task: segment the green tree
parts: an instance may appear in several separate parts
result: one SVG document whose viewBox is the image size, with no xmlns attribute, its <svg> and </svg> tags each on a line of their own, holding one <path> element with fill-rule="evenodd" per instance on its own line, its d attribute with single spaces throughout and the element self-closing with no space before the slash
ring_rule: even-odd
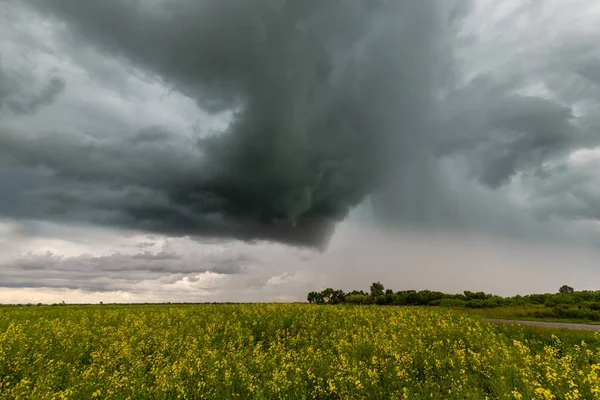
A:
<svg viewBox="0 0 600 400">
<path fill-rule="evenodd" d="M 354 293 L 356 294 L 348 294 L 345 298 L 345 302 L 352 304 L 368 304 L 370 299 L 370 297 L 366 294 L 360 294 Z"/>
<path fill-rule="evenodd" d="M 322 293 L 313 291 L 308 294 L 307 299 L 309 303 L 322 304 L 324 303 L 324 301 Z"/>
<path fill-rule="evenodd" d="M 324 300 L 324 303 L 331 303 L 331 299 L 334 294 L 335 290 L 331 288 L 327 288 L 321 292 Z"/>
<path fill-rule="evenodd" d="M 332 294 L 330 295 L 329 302 L 331 304 L 339 304 L 344 302 L 346 297 L 345 293 L 341 290 L 334 290 Z"/>
<path fill-rule="evenodd" d="M 478 292 L 464 291 L 464 294 L 467 300 L 486 300 L 488 296 L 483 292 Z"/>
<path fill-rule="evenodd" d="M 380 282 L 376 282 L 372 284 L 370 288 L 370 292 L 372 297 L 376 298 L 384 295 L 384 287 Z"/>
<path fill-rule="evenodd" d="M 564 285 L 559 288 L 559 293 L 574 293 L 574 288 L 567 285 Z"/>
<path fill-rule="evenodd" d="M 335 290 L 331 288 L 326 288 L 325 290 L 321 292 L 322 298 L 323 298 L 323 302 L 327 304 L 337 304 L 342 303 L 345 299 L 345 293 L 341 290 Z"/>
</svg>

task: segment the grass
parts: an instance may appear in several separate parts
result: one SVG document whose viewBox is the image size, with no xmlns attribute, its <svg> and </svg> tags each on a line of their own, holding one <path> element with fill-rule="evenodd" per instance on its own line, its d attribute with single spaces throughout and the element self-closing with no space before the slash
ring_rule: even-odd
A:
<svg viewBox="0 0 600 400">
<path fill-rule="evenodd" d="M 539 315 L 546 311 L 546 307 L 543 305 L 531 305 L 527 306 L 518 306 L 491 308 L 482 308 L 478 309 L 472 308 L 461 308 L 460 310 L 468 314 L 484 318 L 512 319 L 517 320 L 544 321 L 551 322 L 573 323 L 592 324 L 600 324 L 600 322 L 581 318 L 562 318 Z"/>
<path fill-rule="evenodd" d="M 600 398 L 600 335 L 593 333 L 496 325 L 480 322 L 477 316 L 453 310 L 427 307 L 321 306 L 302 304 L 168 305 L 0 307 L 0 398 L 71 399 L 113 398 L 124 399 L 215 399 L 245 398 L 268 399 L 488 399 L 524 398 L 589 399 Z"/>
</svg>

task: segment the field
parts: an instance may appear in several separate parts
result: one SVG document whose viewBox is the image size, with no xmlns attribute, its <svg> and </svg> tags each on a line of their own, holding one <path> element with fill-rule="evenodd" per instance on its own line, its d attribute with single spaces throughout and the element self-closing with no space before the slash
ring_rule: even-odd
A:
<svg viewBox="0 0 600 400">
<path fill-rule="evenodd" d="M 437 308 L 290 304 L 208 305 L 172 305 L 0 307 L 0 398 L 73 399 L 109 398 L 156 399 L 184 398 L 195 399 L 255 398 L 260 399 L 422 399 L 507 399 L 600 399 L 600 336 L 587 332 L 550 331 L 487 324 L 470 315 L 453 310 Z"/>
<path fill-rule="evenodd" d="M 492 308 L 469 309 L 467 308 L 460 309 L 464 312 L 472 314 L 477 316 L 490 318 L 511 319 L 520 320 L 543 321 L 592 324 L 600 324 L 597 319 L 583 318 L 575 316 L 561 316 L 554 309 L 550 309 L 543 305 L 529 305 L 525 306 L 515 306 Z"/>
</svg>

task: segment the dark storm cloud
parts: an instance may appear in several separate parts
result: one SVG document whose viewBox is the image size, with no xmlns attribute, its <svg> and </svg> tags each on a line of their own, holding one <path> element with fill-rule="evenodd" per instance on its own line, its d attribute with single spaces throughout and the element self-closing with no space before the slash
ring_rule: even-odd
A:
<svg viewBox="0 0 600 400">
<path fill-rule="evenodd" d="M 26 3 L 55 25 L 55 34 L 68 58 L 85 66 L 90 75 L 104 82 L 127 82 L 108 68 L 91 67 L 92 51 L 123 66 L 123 74 L 135 73 L 159 81 L 173 91 L 191 97 L 199 107 L 212 113 L 227 111 L 233 116 L 226 131 L 198 138 L 151 124 L 140 130 L 120 131 L 109 112 L 91 132 L 30 128 L 7 123 L 0 126 L 0 165 L 10 165 L 25 181 L 13 182 L 0 171 L 0 183 L 5 183 L 8 195 L 0 199 L 0 213 L 15 217 L 83 221 L 168 234 L 272 241 L 315 246 L 325 245 L 336 222 L 345 218 L 349 210 L 371 196 L 378 215 L 391 224 L 465 226 L 467 220 L 481 219 L 474 225 L 506 226 L 506 218 L 482 205 L 471 206 L 480 198 L 448 179 L 443 162 L 460 159 L 471 179 L 492 190 L 500 190 L 520 174 L 552 180 L 545 168 L 577 147 L 597 145 L 599 121 L 576 113 L 576 102 L 598 104 L 597 75 L 598 47 L 589 39 L 575 45 L 558 39 L 548 49 L 506 64 L 506 70 L 481 72 L 463 82 L 463 66 L 455 61 L 455 50 L 470 43 L 457 36 L 470 2 L 433 0 L 415 1 L 364 1 L 360 0 L 300 1 L 270 0 L 248 2 L 198 1 L 31 0 Z M 64 86 L 64 81 L 52 81 L 21 105 L 32 112 L 53 101 Z M 532 82 L 542 82 L 556 93 L 554 98 L 519 91 Z M 27 85 L 24 80 L 15 78 L 0 94 L 0 104 Z M 103 115 L 95 109 L 88 115 Z"/>
<path fill-rule="evenodd" d="M 200 107 L 210 111 L 237 110 L 227 132 L 201 140 L 196 145 L 171 146 L 174 135 L 154 129 L 140 133 L 133 140 L 99 141 L 58 133 L 31 137 L 7 130 L 1 134 L 2 148 L 20 162 L 47 167 L 66 178 L 140 186 L 154 190 L 160 200 L 144 204 L 121 204 L 113 209 L 123 224 L 165 232 L 281 241 L 300 244 L 322 245 L 330 234 L 334 223 L 341 220 L 372 191 L 384 188 L 400 166 L 420 157 L 430 141 L 429 108 L 437 81 L 444 78 L 438 67 L 451 59 L 442 42 L 449 25 L 463 7 L 442 7 L 436 2 L 322 1 L 201 2 L 179 1 L 167 7 L 161 3 L 106 1 L 66 1 L 30 3 L 67 23 L 67 40 L 76 46 L 91 45 L 159 77 L 170 86 L 194 98 Z"/>
<path fill-rule="evenodd" d="M 32 132 L 9 127 L 0 127 L 0 147 L 5 154 L 5 158 L 34 167 L 43 167 L 48 168 L 60 177 L 87 182 L 112 183 L 119 185 L 135 185 L 161 188 L 171 186 L 176 187 L 189 184 L 202 165 L 198 160 L 202 154 L 194 147 L 194 141 L 170 133 L 159 127 L 150 127 L 130 136 L 100 139 L 80 134 L 71 134 L 60 132 L 45 132 L 41 135 L 37 132 Z"/>
</svg>

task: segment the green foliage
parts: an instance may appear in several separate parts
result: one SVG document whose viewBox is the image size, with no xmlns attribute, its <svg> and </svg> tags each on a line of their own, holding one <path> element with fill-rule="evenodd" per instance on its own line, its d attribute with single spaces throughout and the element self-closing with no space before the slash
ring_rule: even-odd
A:
<svg viewBox="0 0 600 400">
<path fill-rule="evenodd" d="M 370 288 L 370 294 L 360 290 L 354 290 L 346 294 L 341 290 L 336 290 L 328 288 L 321 292 L 312 292 L 308 294 L 308 302 L 318 304 L 335 304 L 344 303 L 365 305 L 369 304 L 403 306 L 425 306 L 476 309 L 490 309 L 512 307 L 539 307 L 524 315 L 539 318 L 565 319 L 587 321 L 600 321 L 600 291 L 571 291 L 572 288 L 563 286 L 559 293 L 531 294 L 523 296 L 503 297 L 482 292 L 465 291 L 458 294 L 448 294 L 437 291 L 425 290 L 418 291 L 414 290 L 394 291 L 390 289 L 386 290 L 381 282 L 374 282 Z"/>
<path fill-rule="evenodd" d="M 600 364 L 600 336 L 587 332 L 536 331 L 532 329 L 486 324 L 461 312 L 441 308 L 357 306 L 326 307 L 300 304 L 205 304 L 201 305 L 124 305 L 13 307 L 0 307 L 0 398 L 13 399 L 408 399 L 594 399 L 600 391 L 597 371 Z M 370 296 L 357 293 L 348 296 Z"/>
<path fill-rule="evenodd" d="M 363 294 L 349 294 L 347 295 L 346 296 L 345 301 L 350 304 L 367 304 L 371 303 L 371 298 L 369 295 Z"/>
<path fill-rule="evenodd" d="M 466 307 L 467 303 L 465 300 L 457 299 L 439 299 L 431 302 L 429 305 L 434 306 L 446 307 L 453 308 L 462 308 Z"/>
<path fill-rule="evenodd" d="M 307 297 L 308 303 L 323 304 L 339 304 L 344 302 L 346 297 L 345 293 L 341 290 L 335 290 L 331 288 L 327 288 L 321 292 L 310 292 Z"/>
<path fill-rule="evenodd" d="M 370 292 L 372 297 L 376 298 L 384 295 L 384 286 L 379 282 L 375 282 L 374 284 L 373 282 L 370 288 Z"/>
<path fill-rule="evenodd" d="M 464 291 L 464 295 L 467 301 L 472 300 L 478 300 L 482 301 L 487 299 L 487 298 L 492 295 L 488 295 L 483 292 L 476 292 Z"/>
<path fill-rule="evenodd" d="M 567 285 L 564 285 L 559 288 L 559 293 L 573 293 L 574 291 L 575 290 L 571 287 Z"/>
<path fill-rule="evenodd" d="M 311 292 L 307 295 L 307 300 L 309 303 L 324 304 L 324 298 L 321 292 L 313 292 L 315 291 Z"/>
</svg>

